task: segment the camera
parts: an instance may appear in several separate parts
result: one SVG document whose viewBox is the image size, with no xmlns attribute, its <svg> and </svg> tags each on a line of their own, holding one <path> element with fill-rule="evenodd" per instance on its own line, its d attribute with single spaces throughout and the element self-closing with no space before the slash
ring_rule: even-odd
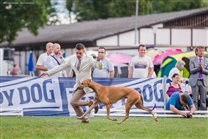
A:
<svg viewBox="0 0 208 139">
<path fill-rule="evenodd" d="M 187 113 L 187 117 L 186 115 L 187 118 L 192 118 L 192 114 L 191 113 Z"/>
</svg>

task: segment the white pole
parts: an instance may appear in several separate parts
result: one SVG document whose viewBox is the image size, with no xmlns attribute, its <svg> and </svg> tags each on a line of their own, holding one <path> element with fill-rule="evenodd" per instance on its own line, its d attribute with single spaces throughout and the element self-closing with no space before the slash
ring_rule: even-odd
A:
<svg viewBox="0 0 208 139">
<path fill-rule="evenodd" d="M 136 6 L 135 19 L 135 45 L 139 44 L 138 43 L 138 8 L 139 0 L 136 0 Z"/>
<path fill-rule="evenodd" d="M 167 99 L 168 99 L 166 94 L 167 88 L 166 87 L 166 83 L 167 77 L 165 75 L 163 78 L 163 89 L 164 103 L 164 109 L 166 109 L 166 107 Z"/>
</svg>

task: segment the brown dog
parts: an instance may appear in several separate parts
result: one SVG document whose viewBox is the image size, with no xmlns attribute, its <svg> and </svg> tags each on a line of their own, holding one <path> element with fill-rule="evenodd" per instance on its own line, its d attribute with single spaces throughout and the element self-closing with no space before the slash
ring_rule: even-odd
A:
<svg viewBox="0 0 208 139">
<path fill-rule="evenodd" d="M 131 88 L 124 87 L 110 86 L 104 86 L 95 82 L 91 80 L 84 80 L 81 84 L 80 86 L 81 88 L 88 87 L 92 89 L 93 89 L 96 94 L 95 97 L 94 102 L 88 110 L 80 117 L 78 118 L 82 118 L 88 114 L 93 108 L 97 106 L 99 102 L 100 102 L 106 105 L 107 115 L 107 119 L 115 121 L 118 119 L 111 119 L 110 116 L 110 105 L 114 103 L 123 98 L 125 98 L 127 99 L 125 107 L 126 107 L 126 114 L 124 119 L 117 123 L 121 123 L 123 122 L 129 118 L 129 114 L 130 108 L 134 105 L 138 108 L 147 111 L 152 114 L 156 122 L 157 120 L 157 119 L 152 111 L 153 111 L 154 107 L 152 110 L 145 107 L 144 108 L 142 96 L 141 97 L 140 93 L 135 90 Z"/>
</svg>

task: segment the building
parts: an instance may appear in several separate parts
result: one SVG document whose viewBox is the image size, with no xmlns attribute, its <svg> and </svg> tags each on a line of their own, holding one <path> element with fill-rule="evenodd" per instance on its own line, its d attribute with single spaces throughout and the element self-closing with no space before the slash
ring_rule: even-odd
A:
<svg viewBox="0 0 208 139">
<path fill-rule="evenodd" d="M 208 8 L 197 9 L 184 11 L 155 14 L 140 16 L 138 16 L 138 22 L 137 31 L 135 31 L 135 16 L 119 18 L 112 18 L 104 20 L 89 21 L 76 23 L 67 25 L 51 26 L 46 26 L 39 29 L 39 35 L 37 36 L 32 35 L 27 29 L 23 29 L 18 35 L 12 46 L 16 51 L 15 59 L 24 70 L 27 65 L 29 51 L 32 50 L 35 56 L 35 60 L 45 49 L 45 45 L 48 41 L 60 43 L 66 54 L 66 55 L 70 55 L 73 51 L 74 45 L 79 42 L 84 43 L 88 49 L 93 49 L 99 46 L 104 46 L 108 49 L 112 51 L 121 51 L 130 53 L 135 55 L 136 44 L 146 44 L 153 47 L 168 48 L 181 47 L 185 48 L 200 45 L 208 47 Z M 3 48 L 9 44 L 5 42 L 0 45 Z M 138 38 L 134 39 L 136 35 Z M 135 36 L 135 32 L 137 33 Z"/>
</svg>

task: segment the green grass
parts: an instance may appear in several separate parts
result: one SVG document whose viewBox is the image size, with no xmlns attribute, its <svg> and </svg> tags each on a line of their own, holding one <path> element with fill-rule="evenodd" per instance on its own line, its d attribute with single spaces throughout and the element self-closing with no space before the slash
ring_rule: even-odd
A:
<svg viewBox="0 0 208 139">
<path fill-rule="evenodd" d="M 61 138 L 70 139 L 68 138 L 74 139 L 78 138 L 83 139 L 109 139 L 107 138 L 116 139 L 129 139 L 133 138 L 142 139 L 178 139 L 178 138 L 185 139 L 208 139 L 208 118 L 194 118 L 190 119 L 180 118 L 159 118 L 159 122 L 155 122 L 152 118 L 134 117 L 130 117 L 130 119 L 120 125 L 115 122 L 105 119 L 105 117 L 90 117 L 90 124 L 83 124 L 75 118 L 63 117 L 0 117 L 0 121 L 1 125 L 0 130 L 0 139 L 8 139 L 21 138 L 25 139 L 32 138 L 30 139 L 42 138 L 47 139 L 51 138 L 58 139 L 63 139 Z"/>
</svg>

